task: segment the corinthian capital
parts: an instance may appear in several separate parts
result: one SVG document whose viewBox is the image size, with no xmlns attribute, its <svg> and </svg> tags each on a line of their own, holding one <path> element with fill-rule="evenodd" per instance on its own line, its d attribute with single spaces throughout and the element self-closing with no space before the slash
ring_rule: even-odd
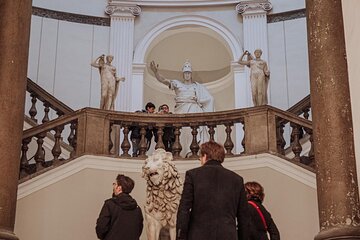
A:
<svg viewBox="0 0 360 240">
<path fill-rule="evenodd" d="M 247 1 L 241 1 L 236 7 L 237 12 L 241 14 L 245 13 L 249 11 L 264 11 L 266 12 L 271 10 L 272 8 L 272 4 L 267 0 L 249 0 Z"/>
<path fill-rule="evenodd" d="M 112 15 L 130 15 L 136 16 L 140 15 L 141 11 L 141 9 L 139 6 L 135 5 L 127 5 L 120 3 L 115 0 L 109 0 L 109 3 L 105 10 L 105 13 L 111 16 Z"/>
</svg>

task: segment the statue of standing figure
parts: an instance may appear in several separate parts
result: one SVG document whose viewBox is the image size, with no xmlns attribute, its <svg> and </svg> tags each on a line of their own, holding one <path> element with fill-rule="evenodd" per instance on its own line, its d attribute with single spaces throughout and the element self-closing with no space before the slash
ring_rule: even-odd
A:
<svg viewBox="0 0 360 240">
<path fill-rule="evenodd" d="M 105 55 L 103 54 L 94 60 L 90 65 L 99 69 L 101 84 L 101 90 L 100 109 L 111 110 L 115 110 L 115 100 L 118 92 L 119 86 L 119 82 L 125 80 L 125 77 L 116 77 L 116 67 L 112 66 L 113 56 L 107 54 L 105 63 Z"/>
<path fill-rule="evenodd" d="M 255 58 L 246 50 L 239 59 L 238 64 L 245 65 L 250 68 L 250 78 L 251 84 L 252 98 L 254 106 L 259 106 L 268 104 L 267 90 L 270 74 L 268 67 L 267 62 L 261 59 L 262 51 L 261 49 L 256 49 L 254 52 Z M 243 59 L 246 54 L 248 59 L 245 61 Z"/>
<path fill-rule="evenodd" d="M 165 78 L 159 73 L 158 66 L 153 60 L 150 64 L 150 68 L 153 72 L 157 80 L 166 85 L 171 89 L 175 91 L 175 103 L 174 113 L 177 114 L 188 113 L 214 112 L 214 101 L 213 97 L 203 85 L 193 81 L 192 76 L 192 67 L 190 62 L 188 61 L 185 62 L 182 69 L 184 81 L 176 80 L 170 80 Z M 183 149 L 182 150 L 181 155 L 185 156 L 189 153 L 190 149 L 191 137 L 190 128 L 183 128 L 182 133 L 180 137 L 180 141 Z M 209 135 L 205 127 L 200 127 L 199 135 L 201 143 L 205 142 L 209 140 Z"/>
</svg>

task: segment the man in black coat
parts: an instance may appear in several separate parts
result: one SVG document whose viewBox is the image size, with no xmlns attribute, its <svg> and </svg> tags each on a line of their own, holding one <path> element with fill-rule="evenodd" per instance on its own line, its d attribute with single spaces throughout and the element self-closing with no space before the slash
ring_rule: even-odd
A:
<svg viewBox="0 0 360 240">
<path fill-rule="evenodd" d="M 220 164 L 224 161 L 225 153 L 223 146 L 215 142 L 211 141 L 205 143 L 200 146 L 200 160 L 202 166 L 186 172 L 184 186 L 177 215 L 177 240 L 198 240 L 202 239 L 211 240 L 248 240 L 248 230 L 249 218 L 248 205 L 242 177 L 235 173 L 225 168 Z"/>
<path fill-rule="evenodd" d="M 105 201 L 96 224 L 96 232 L 99 239 L 104 240 L 138 240 L 143 230 L 143 217 L 142 212 L 135 199 L 132 198 L 129 194 L 134 187 L 134 181 L 125 175 L 119 174 L 113 184 L 113 197 Z"/>
</svg>

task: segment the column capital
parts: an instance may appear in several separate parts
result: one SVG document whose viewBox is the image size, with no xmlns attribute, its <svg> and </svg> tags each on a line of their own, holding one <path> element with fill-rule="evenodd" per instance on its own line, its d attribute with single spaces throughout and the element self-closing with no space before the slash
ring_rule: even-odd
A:
<svg viewBox="0 0 360 240">
<path fill-rule="evenodd" d="M 139 6 L 135 5 L 127 4 L 123 4 L 114 0 L 109 0 L 108 3 L 108 4 L 105 10 L 105 13 L 111 16 L 136 16 L 140 15 L 141 11 L 141 9 Z"/>
<path fill-rule="evenodd" d="M 271 10 L 272 8 L 272 4 L 267 0 L 248 0 L 246 1 L 241 1 L 236 7 L 236 11 L 240 14 L 253 13 L 257 13 L 261 12 L 265 13 Z"/>
</svg>

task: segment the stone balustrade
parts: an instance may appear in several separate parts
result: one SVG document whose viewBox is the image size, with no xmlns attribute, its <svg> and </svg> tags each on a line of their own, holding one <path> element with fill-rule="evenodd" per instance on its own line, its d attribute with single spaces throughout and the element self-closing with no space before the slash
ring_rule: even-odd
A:
<svg viewBox="0 0 360 240">
<path fill-rule="evenodd" d="M 221 142 L 226 150 L 227 157 L 238 155 L 249 155 L 267 152 L 274 154 L 306 167 L 313 166 L 314 159 L 313 154 L 313 146 L 309 152 L 303 151 L 302 146 L 304 139 L 312 144 L 312 125 L 310 121 L 288 112 L 269 106 L 262 106 L 250 108 L 208 113 L 178 114 L 170 114 L 166 115 L 109 111 L 91 108 L 86 108 L 67 114 L 24 131 L 21 159 L 20 178 L 26 179 L 29 175 L 38 174 L 51 166 L 55 167 L 82 155 L 105 155 L 120 158 L 133 158 L 128 152 L 131 148 L 130 139 L 131 127 L 136 126 L 141 129 L 140 154 L 135 158 L 144 159 L 147 155 L 147 147 L 145 135 L 147 128 L 157 128 L 158 140 L 154 148 L 165 148 L 161 137 L 166 126 L 174 128 L 175 141 L 172 149 L 175 160 L 179 159 L 186 160 L 180 153 L 182 148 L 180 140 L 181 132 L 184 127 L 190 127 L 192 130 L 188 138 L 192 139 L 190 146 L 191 154 L 187 159 L 198 158 L 199 143 L 197 137 L 199 127 L 206 126 L 211 140 L 219 141 L 218 137 L 222 134 L 224 141 Z M 52 150 L 48 150 L 43 146 L 44 138 L 49 133 L 54 136 Z M 232 133 L 235 124 L 241 124 L 243 130 L 242 139 L 236 139 Z M 69 159 L 60 158 L 62 150 L 61 144 L 71 145 Z M 36 143 L 36 150 L 32 160 L 28 156 L 29 145 L 31 142 Z M 243 148 L 243 152 L 236 152 L 234 146 L 239 140 Z M 289 126 L 291 133 L 288 137 L 283 132 L 285 126 Z M 289 158 L 286 153 L 287 144 L 294 157 Z M 65 137 L 64 133 L 69 133 Z M 48 160 L 44 158 L 50 156 Z"/>
</svg>

